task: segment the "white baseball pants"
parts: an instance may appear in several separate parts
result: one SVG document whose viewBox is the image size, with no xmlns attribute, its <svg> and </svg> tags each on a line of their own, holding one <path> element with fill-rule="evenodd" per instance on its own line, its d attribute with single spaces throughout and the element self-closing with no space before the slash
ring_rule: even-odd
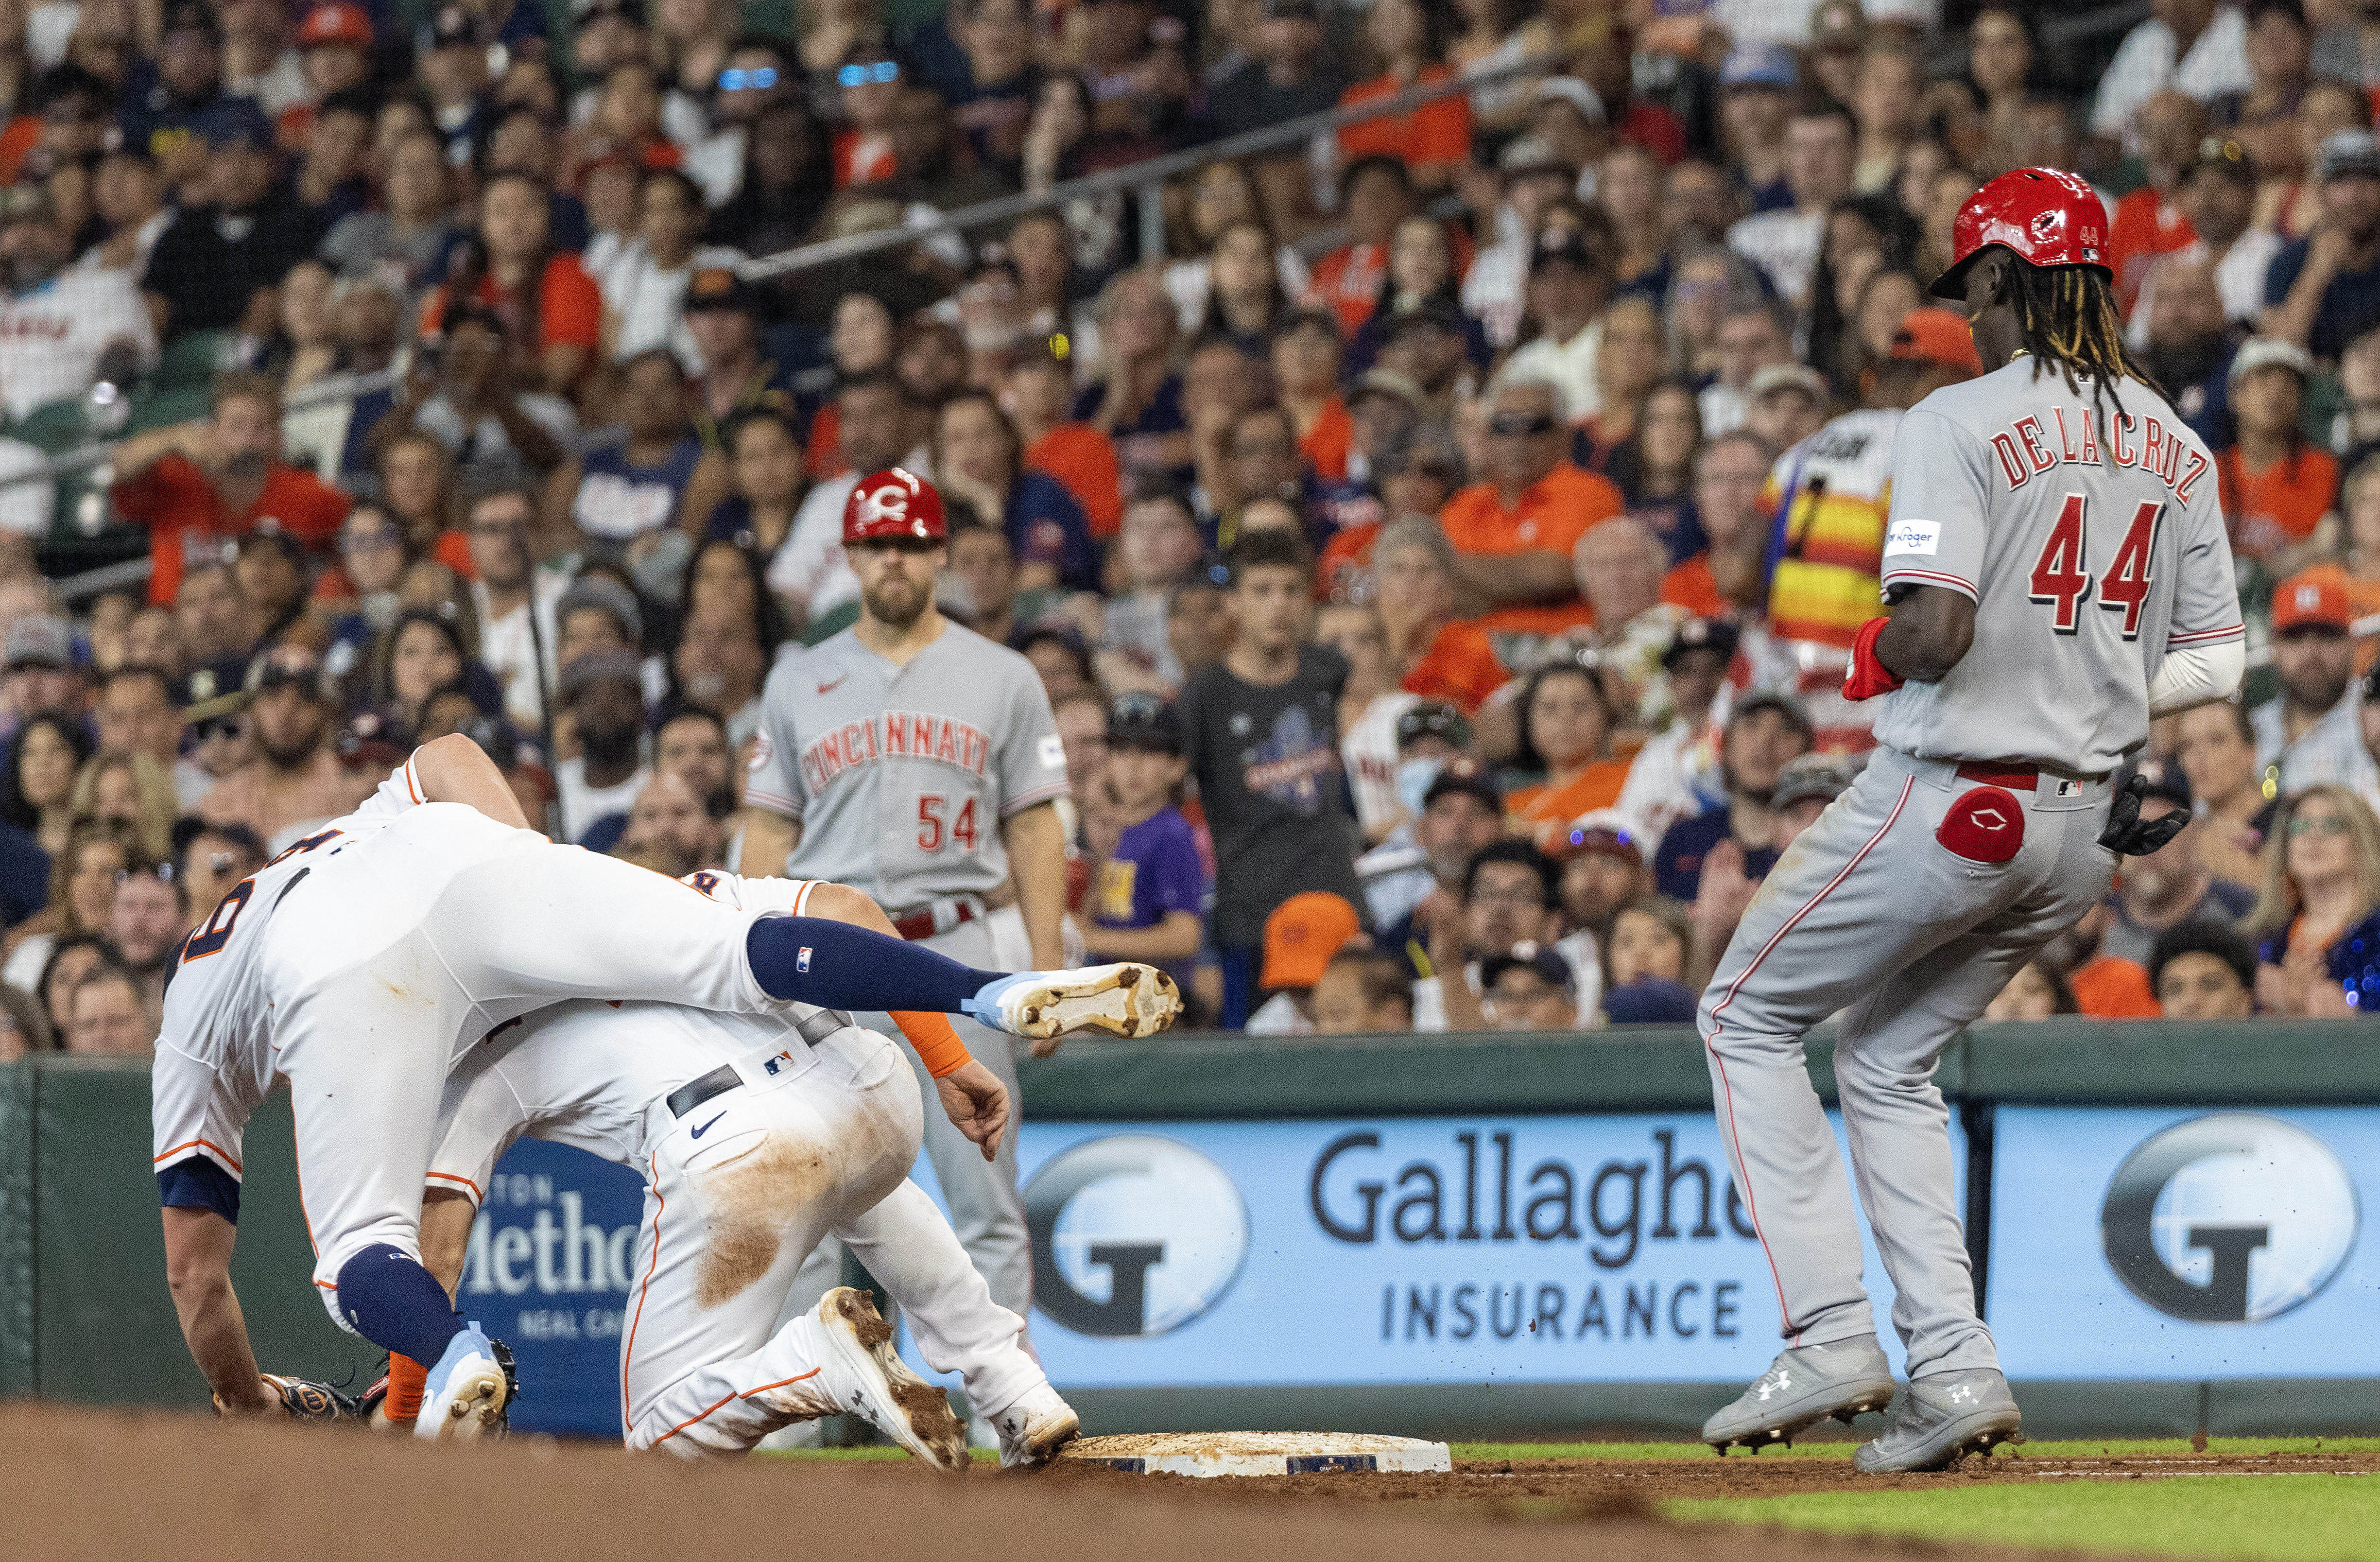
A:
<svg viewBox="0 0 2380 1562">
<path fill-rule="evenodd" d="M 1701 1002 L 1698 1021 L 1708 1056 L 1719 1130 L 1779 1294 L 1782 1336 L 1794 1347 L 1833 1343 L 1874 1332 L 1873 1312 L 1862 1280 L 1862 1248 L 1836 1143 L 1804 1066 L 1803 1033 L 1840 1009 L 1834 1068 L 1859 1193 L 1897 1293 L 1892 1321 L 1906 1348 L 1909 1377 L 1998 1365 L 1992 1339 L 1979 1315 L 1959 1210 L 1947 1108 L 1932 1077 L 1941 1052 L 2040 947 L 2106 895 L 2115 857 L 2096 843 L 2111 800 L 2107 783 L 2038 780 L 1989 799 L 1954 765 L 1879 749 L 1863 775 L 1783 854 L 1745 914 Z M 1995 831 L 2010 808 L 2022 812 L 2022 842 L 2003 862 L 1971 861 L 1944 844 L 1944 832 L 1973 846 L 1980 828 L 1961 836 L 1951 814 L 1982 807 Z"/>
<path fill-rule="evenodd" d="M 656 1141 L 622 1353 L 624 1412 L 630 1447 L 659 1447 L 686 1458 L 745 1452 L 782 1425 L 843 1409 L 821 1392 L 820 1324 L 807 1308 L 776 1326 L 790 1287 L 811 1250 L 830 1232 L 855 1250 L 904 1309 L 921 1352 L 936 1370 L 962 1373 L 971 1403 L 993 1414 L 1047 1379 L 1021 1345 L 1023 1319 L 995 1302 L 948 1225 L 923 1191 L 905 1178 L 920 1145 L 921 1095 L 897 1043 L 852 1027 L 811 1048 L 807 1068 L 788 1080 L 765 1081 L 741 1068 L 747 1083 L 698 1104 Z"/>
<path fill-rule="evenodd" d="M 753 980 L 744 945 L 751 918 L 665 876 L 503 825 L 462 804 L 432 803 L 412 809 L 377 836 L 322 853 L 273 909 L 257 955 L 263 990 L 272 995 L 277 1068 L 291 1082 L 301 1202 L 317 1258 L 312 1280 L 343 1328 L 334 1289 L 340 1268 L 360 1249 L 382 1242 L 418 1259 L 420 1199 L 450 1063 L 500 1024 L 564 998 L 653 999 L 723 1012 L 764 1013 L 780 1007 Z"/>
</svg>

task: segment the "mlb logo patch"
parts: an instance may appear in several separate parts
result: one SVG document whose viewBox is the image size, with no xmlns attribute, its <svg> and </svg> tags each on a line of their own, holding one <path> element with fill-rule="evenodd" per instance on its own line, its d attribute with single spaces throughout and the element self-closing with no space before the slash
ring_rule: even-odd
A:
<svg viewBox="0 0 2380 1562">
<path fill-rule="evenodd" d="M 811 946 L 801 946 L 798 952 L 795 964 L 797 972 L 807 973 L 811 970 L 812 952 Z"/>
<path fill-rule="evenodd" d="M 789 1051 L 782 1051 L 765 1061 L 764 1069 L 767 1074 L 773 1077 L 780 1073 L 782 1066 L 792 1062 L 792 1056 Z"/>
</svg>

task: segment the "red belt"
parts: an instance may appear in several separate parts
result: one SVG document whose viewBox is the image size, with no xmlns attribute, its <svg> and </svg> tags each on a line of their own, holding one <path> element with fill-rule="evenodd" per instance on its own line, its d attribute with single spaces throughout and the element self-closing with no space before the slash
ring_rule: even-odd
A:
<svg viewBox="0 0 2380 1562">
<path fill-rule="evenodd" d="M 1995 765 L 1971 762 L 1960 763 L 1955 773 L 1960 778 L 2011 789 L 2036 790 L 2039 768 L 2032 764 Z"/>
<path fill-rule="evenodd" d="M 938 931 L 933 909 L 930 906 L 892 920 L 893 931 L 905 941 L 917 941 L 933 936 Z M 972 901 L 962 899 L 956 902 L 953 927 L 975 921 L 978 915 Z"/>
</svg>

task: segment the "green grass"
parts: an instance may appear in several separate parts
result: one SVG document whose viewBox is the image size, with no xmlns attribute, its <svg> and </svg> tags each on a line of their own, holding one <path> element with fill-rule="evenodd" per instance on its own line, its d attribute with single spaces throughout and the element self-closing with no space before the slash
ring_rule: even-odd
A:
<svg viewBox="0 0 2380 1562">
<path fill-rule="evenodd" d="M 1945 1486 L 1942 1490 L 1809 1493 L 1771 1498 L 1674 1500 L 1663 1506 L 1667 1516 L 1681 1520 L 1776 1524 L 1796 1529 L 2046 1548 L 2275 1562 L 2380 1562 L 2380 1477 L 2281 1474 L 2214 1476 L 2168 1480 Z"/>
<path fill-rule="evenodd" d="M 1483 1443 L 1451 1444 L 1452 1457 L 1458 1460 L 1482 1460 L 1571 1458 L 1630 1460 L 1710 1458 L 1706 1446 L 1694 1442 Z M 2022 1458 L 2067 1458 L 2115 1456 L 2168 1457 L 2190 1453 L 2190 1445 L 2182 1440 L 2099 1439 L 2066 1441 L 2032 1441 L 2022 1446 Z M 2280 1453 L 2380 1454 L 2380 1437 L 2341 1438 L 2219 1438 L 2209 1443 L 2208 1453 L 2238 1458 Z M 1763 1450 L 1759 1458 L 1848 1458 L 1859 1444 L 1859 1438 L 1844 1437 L 1838 1440 Z M 2017 1449 L 2002 1448 L 1996 1457 L 2018 1457 Z M 1754 1457 L 1739 1449 L 1728 1457 L 1742 1459 Z"/>
</svg>

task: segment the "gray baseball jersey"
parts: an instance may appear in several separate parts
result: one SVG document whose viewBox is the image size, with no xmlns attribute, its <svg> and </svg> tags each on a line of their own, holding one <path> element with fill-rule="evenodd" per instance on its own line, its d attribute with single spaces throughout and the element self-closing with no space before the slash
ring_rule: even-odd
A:
<svg viewBox="0 0 2380 1562">
<path fill-rule="evenodd" d="M 764 689 L 760 728 L 747 783 L 747 801 L 800 823 L 800 840 L 784 867 L 788 875 L 846 884 L 898 911 L 937 897 L 994 891 L 1010 873 L 999 827 L 1009 816 L 1064 794 L 1069 787 L 1063 750 L 1045 689 L 1026 658 L 953 623 L 904 667 L 865 647 L 849 628 L 774 668 Z"/>
<path fill-rule="evenodd" d="M 2217 643 L 2244 632 L 2213 458 L 2204 445 L 2163 401 L 2136 382 L 2116 388 L 2124 410 L 2068 388 L 2062 374 L 2022 355 L 1996 372 L 1935 392 L 1904 418 L 1896 435 L 1889 517 L 1880 578 L 1888 597 L 1900 587 L 1928 585 L 1953 589 L 1978 602 L 1973 648 L 1938 684 L 1911 683 L 1888 697 L 1875 730 L 1878 742 L 1924 758 L 2020 760 L 2087 775 L 2112 771 L 2148 738 L 2148 687 L 2168 649 Z"/>
</svg>

